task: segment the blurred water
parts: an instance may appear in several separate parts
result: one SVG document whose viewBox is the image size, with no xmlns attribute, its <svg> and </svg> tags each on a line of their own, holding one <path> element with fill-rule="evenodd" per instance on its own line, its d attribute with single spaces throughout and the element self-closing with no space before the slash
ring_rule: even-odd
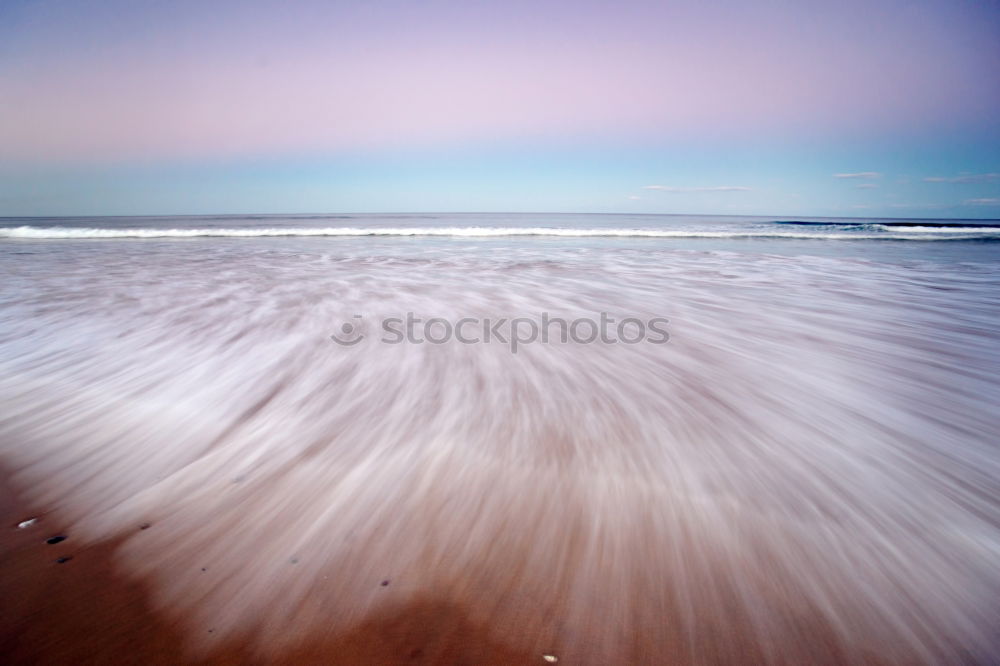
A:
<svg viewBox="0 0 1000 666">
<path fill-rule="evenodd" d="M 1000 265 L 993 242 L 739 237 L 323 237 L 56 239 L 0 239 L 0 458 L 31 497 L 72 520 L 81 539 L 100 540 L 150 520 L 157 528 L 125 542 L 121 567 L 155 582 L 161 608 L 193 627 L 211 621 L 216 639 L 255 628 L 263 653 L 272 656 L 312 633 L 345 629 L 379 609 L 426 596 L 454 602 L 505 637 L 569 663 L 807 662 L 986 663 L 997 656 L 1000 597 L 1000 374 Z M 537 343 L 512 352 L 505 344 L 382 344 L 373 336 L 346 348 L 328 337 L 357 315 L 368 322 L 409 313 L 455 321 L 463 317 L 666 317 L 669 344 Z M 208 228 L 196 221 L 31 223 L 35 228 Z M 601 220 L 570 228 L 633 228 L 633 221 Z M 667 221 L 656 228 L 711 227 L 708 220 Z M 437 228 L 467 228 L 466 218 L 419 222 Z M 203 632 L 191 633 L 192 654 L 207 649 Z M 260 221 L 226 219 L 224 228 L 255 228 Z M 364 222 L 384 229 L 399 224 L 384 219 Z"/>
</svg>

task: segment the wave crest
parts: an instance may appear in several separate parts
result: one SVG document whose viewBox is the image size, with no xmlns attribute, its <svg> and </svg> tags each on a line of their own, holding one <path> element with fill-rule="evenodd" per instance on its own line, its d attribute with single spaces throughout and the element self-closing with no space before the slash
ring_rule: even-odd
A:
<svg viewBox="0 0 1000 666">
<path fill-rule="evenodd" d="M 765 229 L 718 230 L 521 227 L 302 227 L 161 228 L 53 227 L 24 226 L 0 228 L 0 238 L 17 239 L 147 239 L 224 237 L 231 238 L 281 237 L 458 237 L 478 238 L 526 236 L 585 238 L 590 237 L 635 238 L 698 238 L 713 239 L 774 238 L 832 240 L 952 240 L 957 239 L 1000 240 L 1000 227 L 908 227 L 903 231 L 883 225 L 874 225 L 863 231 L 853 231 L 849 228 L 819 232 L 784 231 Z"/>
</svg>

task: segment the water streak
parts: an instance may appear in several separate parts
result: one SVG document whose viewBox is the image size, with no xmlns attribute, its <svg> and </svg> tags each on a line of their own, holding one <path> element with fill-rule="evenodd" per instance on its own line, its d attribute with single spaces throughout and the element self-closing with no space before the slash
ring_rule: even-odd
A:
<svg viewBox="0 0 1000 666">
<path fill-rule="evenodd" d="M 5 277 L 0 293 L 0 453 L 35 500 L 70 518 L 79 539 L 96 540 L 152 523 L 120 552 L 124 570 L 155 582 L 161 608 L 192 627 L 210 624 L 223 639 L 254 628 L 262 656 L 272 656 L 312 634 L 346 629 L 382 608 L 429 596 L 459 603 L 474 617 L 540 654 L 557 653 L 562 663 L 825 663 L 879 658 L 894 663 L 988 662 L 995 655 L 1000 591 L 1000 429 L 995 410 L 1000 394 L 1000 271 L 996 264 L 880 263 L 850 259 L 623 248 L 422 246 L 366 256 L 331 239 L 311 248 L 271 245 L 37 243 L 0 256 Z M 371 320 L 410 312 L 442 318 L 555 315 L 669 318 L 670 344 L 533 344 L 513 355 L 504 344 L 385 345 L 370 337 L 355 347 L 339 347 L 327 337 L 357 313 Z M 205 634 L 191 629 L 191 653 L 207 650 Z"/>
</svg>

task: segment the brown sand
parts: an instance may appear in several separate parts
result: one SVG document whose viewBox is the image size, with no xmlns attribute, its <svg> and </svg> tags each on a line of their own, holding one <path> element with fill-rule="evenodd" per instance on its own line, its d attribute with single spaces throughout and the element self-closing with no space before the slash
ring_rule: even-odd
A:
<svg viewBox="0 0 1000 666">
<path fill-rule="evenodd" d="M 662 591 L 652 580 L 644 595 L 637 589 L 633 607 L 614 609 L 613 600 L 594 598 L 574 601 L 557 594 L 542 612 L 536 603 L 523 601 L 518 604 L 528 620 L 507 625 L 482 618 L 497 618 L 488 609 L 515 587 L 525 565 L 515 549 L 498 545 L 493 552 L 498 580 L 465 581 L 462 585 L 437 586 L 438 599 L 423 592 L 399 604 L 381 607 L 345 629 L 317 630 L 316 615 L 325 616 L 331 627 L 345 625 L 337 619 L 352 609 L 316 602 L 317 598 L 329 598 L 328 590 L 316 588 L 284 621 L 284 632 L 308 625 L 306 634 L 278 648 L 260 641 L 272 629 L 263 625 L 230 634 L 155 610 L 151 593 L 154 583 L 123 574 L 119 565 L 123 544 L 142 530 L 151 537 L 165 525 L 139 524 L 114 539 L 84 545 L 58 516 L 24 502 L 9 474 L 0 472 L 0 627 L 0 664 L 321 664 L 545 664 L 544 654 L 557 654 L 560 663 L 683 664 L 802 663 L 918 663 L 922 661 L 904 645 L 886 644 L 874 653 L 858 645 L 846 650 L 818 609 L 804 606 L 801 599 L 776 593 L 771 604 L 786 614 L 779 650 L 756 635 L 734 592 L 739 586 L 723 579 L 693 581 L 694 587 L 714 596 L 715 603 L 696 606 L 697 633 L 683 635 L 678 608 L 662 603 Z M 619 636 L 617 657 L 602 654 L 593 639 L 611 631 Z M 190 651 L 194 632 L 214 633 L 220 643 L 207 650 Z M 585 632 L 564 625 L 563 619 L 576 612 L 587 615 Z M 16 524 L 33 516 L 38 522 L 21 530 Z M 66 534 L 67 540 L 49 545 L 46 538 Z M 775 584 L 763 580 L 757 588 L 762 591 Z"/>
<path fill-rule="evenodd" d="M 0 516 L 3 524 L 0 565 L 0 664 L 174 664 L 184 661 L 182 629 L 151 609 L 148 592 L 142 582 L 126 578 L 115 569 L 115 553 L 122 539 L 82 547 L 56 518 L 22 502 L 6 474 L 0 475 Z M 263 659 L 249 652 L 241 641 L 230 641 L 199 663 L 226 664 L 273 663 L 413 664 L 417 663 L 482 664 L 545 663 L 542 657 L 496 643 L 482 627 L 472 623 L 459 605 L 429 600 L 419 601 L 369 619 L 349 631 L 327 637 L 319 636 L 276 659 Z M 15 525 L 28 517 L 38 517 L 38 523 L 21 530 Z M 50 545 L 44 540 L 59 533 L 69 537 L 61 543 Z M 64 564 L 56 559 L 70 557 Z"/>
<path fill-rule="evenodd" d="M 151 585 L 124 575 L 116 564 L 119 549 L 134 532 L 92 545 L 83 545 L 58 517 L 23 502 L 8 474 L 0 474 L 0 516 L 2 520 L 0 599 L 5 600 L 0 615 L 0 664 L 166 664 L 189 663 L 224 664 L 319 664 L 545 664 L 547 652 L 562 656 L 560 663 L 605 663 L 588 648 L 589 635 L 565 635 L 546 652 L 536 648 L 568 609 L 566 599 L 559 599 L 537 622 L 505 629 L 474 621 L 494 600 L 475 596 L 475 584 L 448 591 L 448 600 L 422 597 L 372 614 L 345 631 L 315 631 L 285 650 L 261 649 L 256 633 L 220 639 L 220 645 L 194 658 L 188 649 L 192 630 L 213 633 L 213 626 L 194 628 L 153 609 Z M 617 627 L 600 600 L 593 600 L 591 629 L 595 632 L 622 631 L 620 663 L 760 663 L 768 659 L 764 647 L 752 639 L 747 620 L 732 602 L 723 604 L 733 612 L 699 618 L 700 633 L 693 645 L 677 633 L 677 610 L 664 608 L 656 623 L 636 622 Z M 788 636 L 811 663 L 839 663 L 851 660 L 841 653 L 827 626 L 803 616 L 798 636 Z M 512 588 L 522 562 L 505 548 L 496 549 Z M 39 519 L 32 526 L 19 530 L 17 523 L 30 517 Z M 67 540 L 51 545 L 45 539 L 62 533 Z M 134 531 L 158 529 L 155 524 L 134 526 Z M 307 617 L 315 608 L 301 610 Z M 869 657 L 864 663 L 880 663 Z"/>
</svg>

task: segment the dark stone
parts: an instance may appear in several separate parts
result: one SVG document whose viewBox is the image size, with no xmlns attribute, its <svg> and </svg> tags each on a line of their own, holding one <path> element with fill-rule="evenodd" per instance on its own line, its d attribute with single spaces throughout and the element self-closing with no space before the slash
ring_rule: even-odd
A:
<svg viewBox="0 0 1000 666">
<path fill-rule="evenodd" d="M 58 535 L 50 538 L 46 540 L 46 543 L 52 545 L 65 541 L 67 537 L 62 535 Z"/>
</svg>

